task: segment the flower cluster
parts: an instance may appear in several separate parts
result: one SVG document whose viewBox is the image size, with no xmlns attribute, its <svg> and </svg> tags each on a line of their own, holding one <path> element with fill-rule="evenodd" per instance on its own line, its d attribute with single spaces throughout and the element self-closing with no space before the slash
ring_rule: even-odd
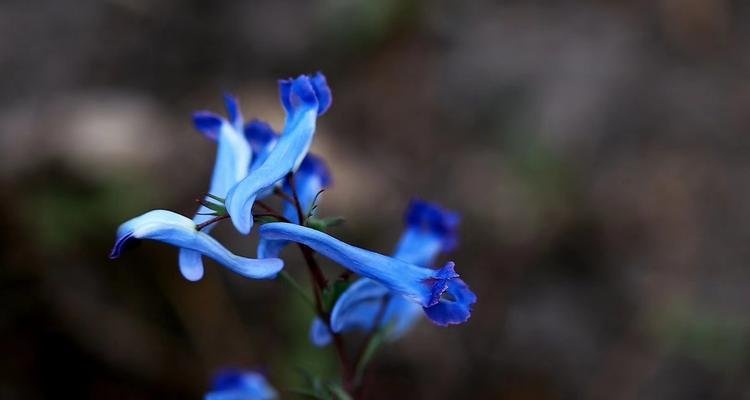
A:
<svg viewBox="0 0 750 400">
<path fill-rule="evenodd" d="M 280 255 L 287 244 L 295 242 L 311 257 L 315 252 L 334 261 L 361 278 L 347 283 L 327 310 L 320 306 L 310 331 L 311 340 L 318 346 L 325 346 L 337 335 L 357 330 L 368 332 L 380 328 L 391 341 L 401 336 L 413 326 L 422 314 L 439 326 L 464 323 L 469 319 L 476 297 L 456 272 L 454 262 L 448 262 L 441 268 L 432 268 L 437 256 L 455 249 L 459 218 L 457 214 L 430 203 L 413 199 L 406 212 L 406 227 L 391 257 L 350 245 L 329 235 L 326 231 L 337 219 L 318 218 L 316 211 L 321 192 L 332 184 L 331 174 L 323 159 L 309 153 L 318 117 L 329 109 L 332 99 L 325 77 L 318 73 L 279 81 L 281 103 L 286 113 L 284 129 L 278 134 L 267 123 L 257 120 L 245 123 L 236 99 L 225 94 L 226 118 L 210 112 L 196 112 L 193 117 L 195 129 L 217 144 L 217 154 L 209 189 L 193 219 L 165 210 L 154 210 L 125 222 L 119 227 L 111 258 L 118 258 L 123 251 L 142 240 L 157 240 L 179 248 L 178 264 L 182 275 L 190 281 L 200 280 L 204 273 L 204 256 L 243 276 L 254 279 L 274 279 L 285 265 Z M 260 223 L 257 259 L 236 255 L 211 236 L 210 232 L 218 221 L 230 219 L 239 234 L 251 234 L 254 223 Z M 272 195 L 284 202 L 279 213 L 264 201 Z M 233 382 L 257 382 L 256 378 L 238 374 Z M 321 277 L 319 285 L 326 286 L 328 281 Z"/>
</svg>

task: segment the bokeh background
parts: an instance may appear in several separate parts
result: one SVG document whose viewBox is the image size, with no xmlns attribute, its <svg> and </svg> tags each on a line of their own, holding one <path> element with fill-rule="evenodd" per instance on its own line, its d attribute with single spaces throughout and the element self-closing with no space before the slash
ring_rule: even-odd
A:
<svg viewBox="0 0 750 400">
<path fill-rule="evenodd" d="M 190 115 L 196 109 L 220 110 L 223 90 L 239 95 L 245 116 L 267 119 L 279 130 L 283 121 L 275 80 L 322 69 L 335 95 L 332 109 L 320 119 L 313 151 L 325 157 L 334 173 L 335 187 L 325 194 L 321 207 L 323 215 L 344 215 L 348 222 L 333 234 L 361 246 L 390 253 L 400 232 L 402 213 L 412 195 L 437 202 L 462 213 L 461 246 L 451 257 L 480 299 L 467 325 L 442 329 L 424 321 L 407 337 L 385 348 L 373 364 L 368 398 L 493 399 L 733 399 L 750 397 L 750 245 L 750 4 L 741 0 L 453 1 L 362 0 L 223 2 L 162 0 L 56 1 L 5 0 L 0 5 L 0 204 L 0 398 L 197 398 L 204 392 L 216 367 L 234 366 L 261 369 L 279 389 L 300 384 L 300 369 L 336 376 L 333 351 L 316 349 L 307 342 L 308 312 L 283 283 L 244 280 L 210 262 L 203 282 L 189 283 L 178 274 L 175 248 L 148 242 L 116 262 L 106 259 L 118 223 L 155 207 L 192 214 L 195 197 L 207 189 L 215 147 L 192 129 Z M 254 255 L 255 239 L 242 238 L 223 225 L 214 232 L 239 254 Z M 289 251 L 288 270 L 305 283 L 307 278 L 298 254 Z M 336 275 L 338 267 L 323 261 L 326 272 Z"/>
</svg>

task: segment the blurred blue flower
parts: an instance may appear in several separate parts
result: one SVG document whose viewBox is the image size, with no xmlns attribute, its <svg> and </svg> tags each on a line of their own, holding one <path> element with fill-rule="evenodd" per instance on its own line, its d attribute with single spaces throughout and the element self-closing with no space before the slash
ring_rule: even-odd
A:
<svg viewBox="0 0 750 400">
<path fill-rule="evenodd" d="M 415 325 L 423 311 L 420 305 L 409 301 L 400 296 L 392 296 L 390 291 L 384 286 L 368 278 L 362 278 L 353 284 L 340 296 L 331 313 L 331 328 L 334 332 L 341 333 L 354 330 L 371 331 L 377 322 L 380 328 L 388 327 L 386 340 L 396 340 L 406 333 Z M 437 205 L 418 200 L 411 200 L 405 216 L 406 227 L 396 247 L 394 258 L 418 265 L 431 266 L 438 254 L 450 252 L 456 246 L 456 231 L 460 218 L 458 214 L 444 209 Z M 310 336 L 313 343 L 321 347 L 329 344 L 332 338 L 328 329 L 320 319 L 316 318 L 311 327 Z"/>
<path fill-rule="evenodd" d="M 228 369 L 218 373 L 215 377 L 212 384 L 211 391 L 205 395 L 205 400 L 273 400 L 279 398 L 276 390 L 271 386 L 263 375 L 257 372 L 233 369 Z"/>
<path fill-rule="evenodd" d="M 240 233 L 247 234 L 251 231 L 253 223 L 252 206 L 258 194 L 271 188 L 289 173 L 297 169 L 308 152 L 314 134 L 317 116 L 323 114 L 331 104 L 331 93 L 324 76 L 320 73 L 310 76 L 302 75 L 295 79 L 279 81 L 281 101 L 287 113 L 284 130 L 281 136 L 262 162 L 241 181 L 230 190 L 227 196 L 225 205 L 235 227 Z"/>
<path fill-rule="evenodd" d="M 208 193 L 221 198 L 225 197 L 232 186 L 239 182 L 247 175 L 251 160 L 251 148 L 243 133 L 243 120 L 236 98 L 226 93 L 224 99 L 229 121 L 214 113 L 203 111 L 196 112 L 193 116 L 193 120 L 195 128 L 209 138 L 217 142 L 217 154 L 210 185 Z M 179 251 L 179 264 L 182 275 L 190 281 L 196 281 L 202 278 L 204 271 L 202 256 L 198 252 L 184 248 Z M 193 220 L 197 224 L 201 224 L 212 218 L 212 210 L 201 204 Z M 203 232 L 208 234 L 214 225 L 209 225 L 203 228 Z M 212 201 L 209 197 L 205 201 Z"/>
<path fill-rule="evenodd" d="M 248 278 L 259 279 L 273 279 L 283 267 L 283 261 L 277 258 L 261 259 L 253 259 L 241 257 L 233 254 L 208 234 L 198 231 L 194 222 L 188 218 L 170 211 L 162 210 L 153 210 L 125 222 L 117 230 L 116 242 L 110 254 L 110 259 L 118 258 L 123 250 L 127 249 L 141 240 L 151 240 L 160 241 L 180 248 L 184 248 L 213 259 L 233 271 Z"/>
<path fill-rule="evenodd" d="M 426 315 L 435 323 L 442 326 L 466 322 L 470 316 L 472 304 L 476 302 L 476 297 L 464 283 L 459 279 L 452 262 L 437 270 L 432 269 L 349 245 L 322 232 L 310 228 L 288 223 L 267 223 L 260 228 L 261 241 L 287 240 L 304 244 L 363 277 L 368 278 L 384 286 L 390 291 L 422 306 Z M 276 257 L 278 253 L 268 252 L 264 257 Z M 274 246 L 266 246 L 268 250 Z"/>
</svg>

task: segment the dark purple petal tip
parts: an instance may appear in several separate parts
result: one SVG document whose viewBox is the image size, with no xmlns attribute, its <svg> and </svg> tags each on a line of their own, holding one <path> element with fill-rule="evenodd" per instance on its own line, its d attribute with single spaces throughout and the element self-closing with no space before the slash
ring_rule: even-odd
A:
<svg viewBox="0 0 750 400">
<path fill-rule="evenodd" d="M 123 251 L 130 249 L 138 245 L 140 241 L 132 236 L 132 234 L 128 234 L 119 238 L 116 242 L 109 255 L 109 259 L 114 259 L 119 258 Z"/>
</svg>

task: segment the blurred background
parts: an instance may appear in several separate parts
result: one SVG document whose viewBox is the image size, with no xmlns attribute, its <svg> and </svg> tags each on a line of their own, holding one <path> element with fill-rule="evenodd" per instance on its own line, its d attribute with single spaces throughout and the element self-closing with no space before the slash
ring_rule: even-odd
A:
<svg viewBox="0 0 750 400">
<path fill-rule="evenodd" d="M 300 384 L 300 369 L 336 376 L 334 352 L 316 349 L 306 340 L 310 314 L 281 281 L 250 281 L 209 262 L 205 279 L 193 284 L 179 276 L 174 248 L 149 242 L 115 262 L 107 259 L 118 223 L 151 209 L 165 208 L 191 215 L 196 207 L 193 199 L 207 189 L 216 147 L 191 128 L 191 112 L 200 109 L 220 110 L 223 90 L 239 95 L 245 116 L 265 119 L 282 129 L 276 79 L 323 70 L 334 93 L 333 108 L 320 119 L 313 150 L 327 159 L 336 183 L 321 202 L 322 215 L 345 215 L 347 223 L 332 233 L 346 241 L 381 252 L 391 252 L 401 230 L 403 210 L 412 196 L 434 201 L 463 214 L 460 248 L 449 257 L 480 298 L 469 324 L 443 329 L 424 321 L 405 338 L 384 348 L 371 367 L 369 398 L 494 399 L 733 399 L 750 397 L 750 245 L 750 141 L 750 4 L 739 0 L 385 1 L 358 0 L 229 2 L 116 0 L 76 2 L 5 0 L 0 4 L 0 261 L 0 398 L 199 398 L 218 367 L 235 366 L 263 370 L 278 389 Z M 256 239 L 240 238 L 226 223 L 215 231 L 236 253 L 254 255 Z M 289 250 L 287 269 L 305 283 L 307 279 L 300 257 Z M 339 268 L 323 260 L 325 272 L 336 274 Z"/>
</svg>

